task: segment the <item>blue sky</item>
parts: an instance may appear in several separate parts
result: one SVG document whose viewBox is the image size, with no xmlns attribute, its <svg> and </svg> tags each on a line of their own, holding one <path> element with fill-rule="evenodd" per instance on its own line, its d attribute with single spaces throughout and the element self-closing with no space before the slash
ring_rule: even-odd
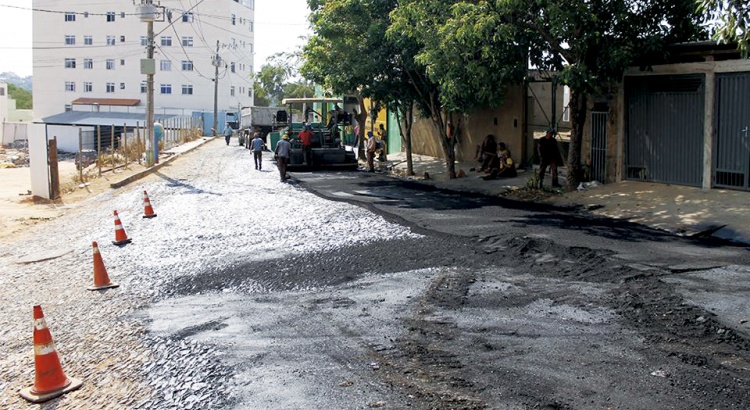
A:
<svg viewBox="0 0 750 410">
<path fill-rule="evenodd" d="M 254 66 L 257 71 L 268 57 L 278 52 L 289 52 L 294 51 L 305 42 L 298 37 L 309 35 L 307 19 L 308 12 L 306 0 L 256 0 L 255 27 L 255 54 Z M 31 14 L 32 0 L 0 0 L 0 64 L 0 72 L 9 71 L 23 76 L 32 75 L 32 33 Z"/>
</svg>

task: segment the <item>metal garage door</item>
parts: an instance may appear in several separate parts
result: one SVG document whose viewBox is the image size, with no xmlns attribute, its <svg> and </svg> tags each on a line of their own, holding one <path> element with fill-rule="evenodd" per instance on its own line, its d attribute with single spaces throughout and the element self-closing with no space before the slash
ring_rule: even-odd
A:
<svg viewBox="0 0 750 410">
<path fill-rule="evenodd" d="M 695 186 L 701 186 L 703 173 L 704 109 L 704 93 L 705 81 L 703 75 L 663 76 L 631 77 L 626 78 L 627 117 L 626 152 L 625 158 L 626 178 L 631 179 Z"/>
<path fill-rule="evenodd" d="M 750 73 L 736 73 L 734 74 L 720 74 L 716 76 L 716 101 L 714 159 L 713 182 L 714 186 L 737 189 L 750 190 L 749 182 L 750 170 L 750 141 L 749 137 L 750 121 Z"/>
<path fill-rule="evenodd" d="M 607 140 L 607 136 L 608 112 L 592 112 L 591 127 L 592 142 L 591 147 L 591 179 L 603 183 L 606 181 L 606 172 Z"/>
</svg>

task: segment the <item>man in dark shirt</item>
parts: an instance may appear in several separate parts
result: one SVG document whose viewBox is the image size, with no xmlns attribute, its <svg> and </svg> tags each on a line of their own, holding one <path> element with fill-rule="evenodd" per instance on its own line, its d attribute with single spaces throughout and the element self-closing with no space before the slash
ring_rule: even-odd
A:
<svg viewBox="0 0 750 410">
<path fill-rule="evenodd" d="M 539 140 L 537 148 L 540 159 L 539 182 L 539 188 L 543 188 L 543 182 L 545 173 L 548 165 L 550 168 L 552 183 L 553 188 L 561 186 L 558 181 L 558 165 L 562 165 L 562 159 L 558 147 L 556 139 L 554 138 L 555 132 L 553 129 L 548 129 L 544 137 Z"/>
</svg>

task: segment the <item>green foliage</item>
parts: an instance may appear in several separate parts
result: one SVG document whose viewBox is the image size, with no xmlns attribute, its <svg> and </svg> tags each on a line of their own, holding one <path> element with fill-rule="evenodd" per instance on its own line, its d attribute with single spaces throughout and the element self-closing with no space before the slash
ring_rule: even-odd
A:
<svg viewBox="0 0 750 410">
<path fill-rule="evenodd" d="M 284 86 L 288 79 L 288 72 L 282 65 L 264 64 L 256 75 L 254 81 L 254 88 L 256 92 L 256 101 L 258 101 L 258 97 L 266 101 L 271 105 L 279 105 L 284 96 Z"/>
<path fill-rule="evenodd" d="M 698 9 L 707 15 L 708 19 L 713 23 L 714 29 L 713 37 L 717 40 L 725 43 L 734 42 L 738 43 L 738 48 L 742 53 L 744 58 L 747 58 L 750 51 L 750 4 L 745 0 L 698 0 Z"/>
<path fill-rule="evenodd" d="M 29 91 L 11 84 L 8 84 L 8 94 L 10 98 L 16 100 L 16 109 L 33 109 L 33 104 L 32 95 Z"/>
</svg>

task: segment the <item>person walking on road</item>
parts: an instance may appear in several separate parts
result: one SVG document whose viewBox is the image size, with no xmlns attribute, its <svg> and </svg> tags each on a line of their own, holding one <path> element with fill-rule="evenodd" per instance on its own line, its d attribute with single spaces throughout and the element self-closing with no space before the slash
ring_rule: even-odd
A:
<svg viewBox="0 0 750 410">
<path fill-rule="evenodd" d="M 232 135 L 233 132 L 231 128 L 229 123 L 226 123 L 224 130 L 224 134 L 226 142 L 226 146 L 230 144 L 230 139 Z"/>
<path fill-rule="evenodd" d="M 263 149 L 265 144 L 263 140 L 260 136 L 260 133 L 255 133 L 254 139 L 250 142 L 251 150 L 252 150 L 255 164 L 255 170 L 262 170 L 262 155 Z"/>
<path fill-rule="evenodd" d="M 377 143 L 376 138 L 370 131 L 369 135 L 369 139 L 367 140 L 366 151 L 366 155 L 368 168 L 368 172 L 374 172 L 374 161 L 375 155 L 377 148 Z"/>
<path fill-rule="evenodd" d="M 286 173 L 286 169 L 290 154 L 291 146 L 289 140 L 289 136 L 288 132 L 283 135 L 281 140 L 277 144 L 275 150 L 277 158 L 277 165 L 279 170 L 280 176 L 280 181 L 285 182 L 287 178 Z"/>
<path fill-rule="evenodd" d="M 562 165 L 562 158 L 558 148 L 557 141 L 554 137 L 555 133 L 554 129 L 547 129 L 545 136 L 540 139 L 537 146 L 540 159 L 539 182 L 539 189 L 543 188 L 543 182 L 545 173 L 548 165 L 550 168 L 552 183 L 553 188 L 561 187 L 558 180 L 558 166 Z"/>
</svg>

